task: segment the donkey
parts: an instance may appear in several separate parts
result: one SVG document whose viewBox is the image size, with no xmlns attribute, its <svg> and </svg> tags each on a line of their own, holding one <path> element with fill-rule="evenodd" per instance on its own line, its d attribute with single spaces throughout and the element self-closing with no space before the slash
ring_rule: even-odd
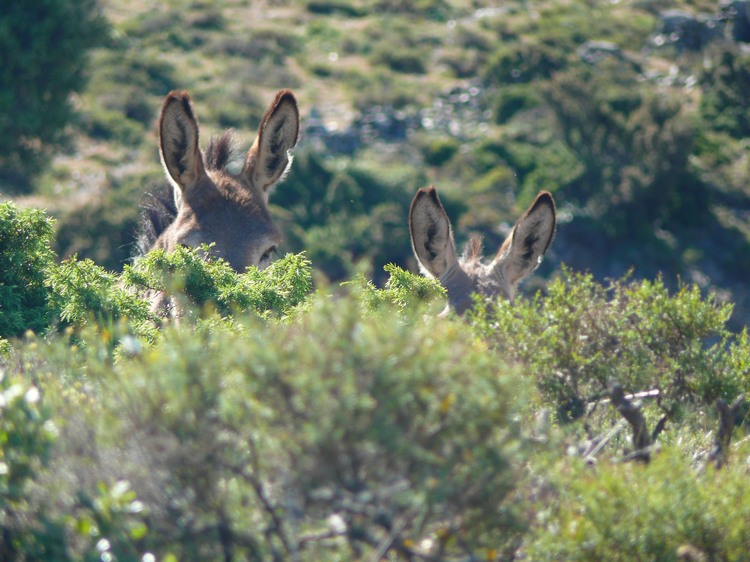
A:
<svg viewBox="0 0 750 562">
<path fill-rule="evenodd" d="M 256 140 L 245 156 L 239 174 L 229 169 L 238 157 L 235 136 L 231 130 L 209 140 L 204 155 L 199 148 L 199 125 L 189 93 L 182 91 L 172 91 L 167 95 L 162 108 L 158 124 L 160 156 L 169 183 L 166 190 L 152 195 L 145 204 L 141 219 L 141 232 L 137 244 L 140 255 L 157 248 L 170 252 L 180 245 L 195 249 L 209 243 L 211 257 L 224 259 L 235 271 L 240 272 L 251 266 L 264 268 L 268 266 L 281 240 L 281 233 L 272 221 L 268 208 L 269 195 L 275 185 L 284 177 L 292 162 L 290 151 L 296 146 L 299 134 L 299 112 L 293 92 L 281 89 L 261 119 Z M 167 306 L 163 295 L 156 295 L 152 301 L 155 309 Z"/>
<path fill-rule="evenodd" d="M 409 225 L 413 250 L 423 273 L 438 279 L 448 293 L 448 307 L 441 315 L 446 315 L 451 308 L 461 315 L 472 307 L 474 292 L 490 298 L 500 296 L 512 302 L 518 283 L 537 268 L 552 242 L 556 228 L 556 211 L 552 195 L 545 191 L 540 192 L 533 203 L 519 219 L 494 258 L 488 265 L 481 262 L 481 241 L 477 238 L 471 238 L 462 256 L 458 259 L 450 221 L 433 186 L 418 190 L 411 204 L 409 218 Z"/>
</svg>

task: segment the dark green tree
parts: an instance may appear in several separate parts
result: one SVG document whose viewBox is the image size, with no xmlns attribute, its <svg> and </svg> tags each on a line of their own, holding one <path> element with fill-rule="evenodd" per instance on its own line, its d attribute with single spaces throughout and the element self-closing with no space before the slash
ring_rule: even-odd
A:
<svg viewBox="0 0 750 562">
<path fill-rule="evenodd" d="M 81 90 L 84 84 L 87 50 L 103 42 L 107 26 L 95 0 L 41 0 L 33 2 L 18 0 L 4 0 L 0 12 L 0 51 L 3 61 L 0 67 L 0 178 L 5 177 L 3 190 L 28 190 L 29 179 L 38 168 L 45 150 L 61 144 L 64 139 L 64 128 L 71 120 L 73 109 L 70 103 L 70 93 Z"/>
</svg>

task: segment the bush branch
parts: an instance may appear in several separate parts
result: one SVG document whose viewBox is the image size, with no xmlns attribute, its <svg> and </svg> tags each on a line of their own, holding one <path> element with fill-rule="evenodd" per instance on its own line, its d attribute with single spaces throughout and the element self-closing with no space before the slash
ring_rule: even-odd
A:
<svg viewBox="0 0 750 562">
<path fill-rule="evenodd" d="M 617 410 L 631 426 L 633 433 L 633 447 L 634 451 L 627 457 L 627 460 L 636 460 L 647 463 L 650 459 L 649 449 L 652 443 L 645 419 L 639 408 L 632 402 L 626 398 L 622 386 L 616 382 L 610 382 L 609 389 L 610 400 Z"/>
<path fill-rule="evenodd" d="M 723 399 L 717 399 L 716 405 L 719 415 L 719 427 L 713 448 L 708 457 L 708 462 L 713 462 L 717 468 L 721 468 L 725 463 L 727 459 L 729 447 L 731 442 L 732 432 L 736 423 L 739 411 L 743 404 L 746 396 L 742 394 L 729 406 Z"/>
</svg>

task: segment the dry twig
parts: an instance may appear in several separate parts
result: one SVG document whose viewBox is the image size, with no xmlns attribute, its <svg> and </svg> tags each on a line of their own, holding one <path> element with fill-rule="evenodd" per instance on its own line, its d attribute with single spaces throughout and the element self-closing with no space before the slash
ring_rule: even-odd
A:
<svg viewBox="0 0 750 562">
<path fill-rule="evenodd" d="M 625 458 L 628 460 L 637 460 L 641 462 L 648 463 L 650 459 L 649 449 L 652 443 L 645 419 L 637 406 L 632 402 L 626 398 L 622 386 L 616 382 L 611 382 L 609 386 L 609 394 L 611 402 L 630 425 L 633 432 L 633 452 Z"/>
</svg>

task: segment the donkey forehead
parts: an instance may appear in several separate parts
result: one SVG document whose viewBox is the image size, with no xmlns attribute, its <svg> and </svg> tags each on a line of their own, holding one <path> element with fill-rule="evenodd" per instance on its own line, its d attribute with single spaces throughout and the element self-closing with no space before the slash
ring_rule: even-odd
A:
<svg viewBox="0 0 750 562">
<path fill-rule="evenodd" d="M 236 239 L 265 235 L 271 237 L 278 237 L 279 233 L 271 218 L 265 198 L 261 191 L 242 177 L 223 172 L 208 172 L 205 182 L 187 200 L 182 211 L 191 215 L 191 221 L 198 227 L 214 235 L 226 234 L 230 238 Z"/>
<path fill-rule="evenodd" d="M 479 257 L 475 257 L 461 262 L 460 265 L 472 282 L 474 286 L 474 290 L 487 297 L 493 297 L 500 296 L 511 301 L 513 297 L 512 287 L 502 275 L 502 268 L 496 267 L 492 263 L 488 264 L 484 263 Z"/>
</svg>

